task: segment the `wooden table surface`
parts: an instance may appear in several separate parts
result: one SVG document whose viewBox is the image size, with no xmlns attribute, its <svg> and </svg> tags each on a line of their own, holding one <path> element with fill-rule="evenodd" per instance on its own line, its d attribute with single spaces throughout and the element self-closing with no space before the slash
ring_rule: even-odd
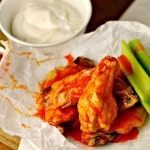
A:
<svg viewBox="0 0 150 150">
<path fill-rule="evenodd" d="M 134 0 L 91 0 L 93 9 L 92 17 L 87 27 L 86 33 L 94 30 L 99 26 L 107 21 L 114 20 L 118 20 L 125 11 L 131 4 Z M 0 142 L 0 150 L 13 150 L 4 144 Z M 4 37 L 0 32 L 0 39 L 4 39 Z"/>
<path fill-rule="evenodd" d="M 107 21 L 114 20 L 118 20 L 121 16 L 134 1 L 135 0 L 91 0 L 93 8 L 92 18 L 91 19 L 87 27 L 87 32 L 93 31 L 94 30 L 99 26 L 103 24 Z"/>
</svg>

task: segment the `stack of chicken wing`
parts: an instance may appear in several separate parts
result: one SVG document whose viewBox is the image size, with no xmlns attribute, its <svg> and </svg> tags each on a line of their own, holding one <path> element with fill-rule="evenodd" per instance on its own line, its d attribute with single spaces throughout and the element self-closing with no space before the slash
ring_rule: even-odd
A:
<svg viewBox="0 0 150 150">
<path fill-rule="evenodd" d="M 63 133 L 76 127 L 79 126 L 82 132 L 81 137 L 83 143 L 89 146 L 103 145 L 115 139 L 118 135 L 123 134 L 127 134 L 134 128 L 140 127 L 144 124 L 147 114 L 145 110 L 140 103 L 139 98 L 130 84 L 120 69 L 119 63 L 116 58 L 109 56 L 105 56 L 99 63 L 96 67 L 93 61 L 83 57 L 79 57 L 71 63 L 64 67 L 59 67 L 52 71 L 50 71 L 47 77 L 44 81 L 41 87 L 41 94 L 37 100 L 39 115 L 43 120 L 47 122 L 51 125 L 55 126 Z"/>
</svg>

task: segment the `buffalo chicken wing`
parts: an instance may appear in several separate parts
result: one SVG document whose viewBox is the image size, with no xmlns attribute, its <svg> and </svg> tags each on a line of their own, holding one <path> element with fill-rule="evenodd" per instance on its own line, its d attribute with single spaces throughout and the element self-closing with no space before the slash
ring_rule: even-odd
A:
<svg viewBox="0 0 150 150">
<path fill-rule="evenodd" d="M 119 109 L 122 110 L 124 110 L 133 106 L 139 101 L 139 97 L 138 96 L 135 92 L 133 88 L 126 79 L 122 79 L 121 77 L 117 76 L 115 79 L 114 83 L 113 92 L 113 93 L 115 97 L 118 101 L 117 101 Z"/>
<path fill-rule="evenodd" d="M 48 100 L 49 98 L 49 107 L 54 109 L 57 108 L 61 107 L 64 108 L 68 106 L 77 104 L 78 101 L 84 90 L 84 89 L 91 78 L 92 72 L 93 74 L 94 69 L 85 69 L 81 71 L 80 72 L 73 75 L 71 75 L 61 80 L 56 82 L 51 86 L 51 91 L 50 89 Z"/>
<path fill-rule="evenodd" d="M 81 71 L 81 70 L 95 67 L 95 65 L 93 61 L 87 58 L 83 57 L 77 57 L 74 61 L 68 64 L 67 66 L 63 67 L 59 67 L 55 68 L 55 70 L 50 71 L 47 76 L 45 81 L 44 81 L 42 86 L 41 88 L 45 90 L 45 89 L 50 88 L 53 83 L 64 78 L 68 76 L 76 73 Z"/>
<path fill-rule="evenodd" d="M 84 132 L 96 132 L 97 130 L 108 131 L 110 127 L 110 126 L 116 117 L 117 115 L 117 104 L 115 99 L 112 93 L 113 85 L 115 76 L 119 66 L 117 61 L 115 58 L 111 57 L 105 57 L 100 63 L 92 75 L 92 77 L 85 89 L 83 94 L 81 96 L 78 103 L 78 108 L 81 126 L 81 130 Z"/>
</svg>

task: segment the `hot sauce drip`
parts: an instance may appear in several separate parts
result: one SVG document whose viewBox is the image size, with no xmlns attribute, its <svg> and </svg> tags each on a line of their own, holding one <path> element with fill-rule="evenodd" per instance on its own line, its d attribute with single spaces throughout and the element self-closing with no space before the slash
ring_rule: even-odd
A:
<svg viewBox="0 0 150 150">
<path fill-rule="evenodd" d="M 106 56 L 101 60 L 97 66 L 90 60 L 84 57 L 80 57 L 74 60 L 70 54 L 65 57 L 68 61 L 68 65 L 63 67 L 59 67 L 54 69 L 49 72 L 46 78 L 41 85 L 41 92 L 37 100 L 38 110 L 36 115 L 51 125 L 56 126 L 64 136 L 71 137 L 75 140 L 81 143 L 86 145 L 91 146 L 103 145 L 109 142 L 123 142 L 137 138 L 138 134 L 137 127 L 141 127 L 144 123 L 147 114 L 145 110 L 141 105 L 139 101 L 138 97 L 120 69 L 120 67 L 116 58 L 110 56 Z M 132 67 L 130 63 L 122 54 L 119 58 L 125 65 L 129 73 L 132 74 L 133 72 Z"/>
<path fill-rule="evenodd" d="M 66 55 L 65 58 L 67 59 L 68 63 L 69 64 L 73 63 L 74 59 L 74 57 L 70 54 L 68 55 Z"/>
</svg>

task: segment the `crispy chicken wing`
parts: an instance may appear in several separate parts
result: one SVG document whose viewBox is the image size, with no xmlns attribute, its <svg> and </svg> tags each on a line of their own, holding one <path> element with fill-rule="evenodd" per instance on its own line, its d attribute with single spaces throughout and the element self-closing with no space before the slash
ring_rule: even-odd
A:
<svg viewBox="0 0 150 150">
<path fill-rule="evenodd" d="M 74 74 L 78 72 L 79 72 L 84 69 L 91 68 L 95 67 L 95 65 L 93 61 L 87 58 L 81 56 L 79 57 L 78 57 L 71 63 L 64 67 L 59 67 L 55 68 L 55 70 L 50 71 L 47 76 L 41 88 L 43 89 L 41 90 L 47 90 L 47 88 L 51 87 L 51 85 L 55 82 L 64 78 L 67 76 Z"/>
<path fill-rule="evenodd" d="M 147 114 L 146 110 L 140 105 L 135 106 L 137 105 L 134 106 L 118 113 L 117 117 L 111 126 L 110 130 L 108 131 L 111 132 L 117 132 L 121 134 L 126 134 L 130 132 L 134 127 L 141 127 L 143 125 L 146 118 Z"/>
<path fill-rule="evenodd" d="M 112 124 L 108 132 L 103 132 L 99 130 L 96 132 L 89 132 L 91 133 L 84 132 L 82 133 L 82 137 L 84 144 L 89 145 L 87 146 L 103 145 L 109 142 L 114 142 L 120 140 L 117 138 L 122 138 L 128 134 L 130 134 L 134 131 L 135 131 L 137 127 L 142 127 L 145 121 L 147 116 L 147 112 L 146 111 L 142 106 L 141 104 L 138 104 L 130 108 L 123 110 L 119 112 L 116 118 Z"/>
<path fill-rule="evenodd" d="M 81 71 L 80 72 L 69 76 L 59 81 L 56 81 L 51 87 L 51 89 L 48 95 L 49 105 L 49 107 L 53 109 L 61 107 L 62 108 L 68 107 L 68 106 L 77 104 L 78 101 L 84 90 L 84 89 L 91 78 L 92 74 L 95 69 L 96 68 L 91 68 L 93 69 L 85 69 Z"/>
<path fill-rule="evenodd" d="M 116 77 L 114 82 L 113 93 L 116 99 L 118 104 L 118 108 L 121 110 L 123 110 L 131 107 L 136 104 L 139 100 L 139 98 L 137 94 L 135 92 L 133 88 L 126 79 L 120 77 Z"/>
<path fill-rule="evenodd" d="M 99 64 L 94 72 L 93 71 L 92 77 L 85 89 L 84 92 L 80 98 L 78 104 L 79 117 L 81 125 L 81 130 L 88 133 L 91 132 L 95 132 L 100 129 L 102 131 L 108 131 L 112 123 L 116 117 L 117 115 L 117 104 L 112 92 L 114 80 L 116 73 L 119 67 L 117 60 L 114 57 L 106 56 Z"/>
</svg>

